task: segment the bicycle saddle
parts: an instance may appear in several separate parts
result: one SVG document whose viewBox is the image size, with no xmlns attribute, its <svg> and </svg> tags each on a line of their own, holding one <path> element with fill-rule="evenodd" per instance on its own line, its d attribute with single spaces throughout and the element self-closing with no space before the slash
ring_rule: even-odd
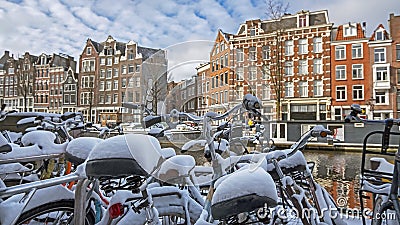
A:
<svg viewBox="0 0 400 225">
<path fill-rule="evenodd" d="M 67 146 L 65 155 L 66 159 L 74 164 L 78 165 L 82 163 L 87 159 L 89 155 L 91 150 L 93 149 L 96 144 L 103 141 L 104 140 L 99 138 L 93 137 L 80 137 L 78 138 L 73 140 L 69 142 Z"/>
<path fill-rule="evenodd" d="M 222 177 L 216 182 L 214 195 L 211 202 L 211 211 L 214 219 L 224 219 L 243 212 L 250 212 L 265 205 L 266 202 L 268 206 L 276 206 L 278 198 L 275 184 L 271 176 L 263 169 L 259 167 L 254 168 L 245 168 L 237 171 L 224 177 Z"/>
<path fill-rule="evenodd" d="M 165 159 L 162 155 L 161 151 L 161 147 L 157 139 L 149 135 L 137 134 L 126 134 L 112 137 L 105 140 L 99 144 L 95 145 L 88 157 L 86 165 L 86 174 L 90 177 L 120 177 L 132 175 L 147 176 L 153 173 L 156 168 L 158 168 Z"/>
</svg>

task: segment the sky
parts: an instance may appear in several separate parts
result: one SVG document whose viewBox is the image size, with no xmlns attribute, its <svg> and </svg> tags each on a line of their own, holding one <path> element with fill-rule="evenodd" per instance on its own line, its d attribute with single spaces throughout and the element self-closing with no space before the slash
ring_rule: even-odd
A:
<svg viewBox="0 0 400 225">
<path fill-rule="evenodd" d="M 27 51 L 33 55 L 60 53 L 67 54 L 74 57 L 77 62 L 88 38 L 98 42 L 104 42 L 110 34 L 119 42 L 135 41 L 141 46 L 167 50 L 169 63 L 169 74 L 171 80 L 180 80 L 195 75 L 195 67 L 201 63 L 206 62 L 219 29 L 225 32 L 235 34 L 238 30 L 240 24 L 250 19 L 267 19 L 265 0 L 78 0 L 0 0 L 0 57 L 7 50 L 16 57 L 23 55 Z M 400 16 L 400 0 L 282 0 L 285 4 L 289 3 L 288 13 L 295 13 L 303 9 L 312 11 L 323 10 L 328 10 L 329 20 L 336 25 L 352 22 L 367 22 L 367 32 L 369 36 L 380 23 L 387 27 L 390 12 Z"/>
</svg>

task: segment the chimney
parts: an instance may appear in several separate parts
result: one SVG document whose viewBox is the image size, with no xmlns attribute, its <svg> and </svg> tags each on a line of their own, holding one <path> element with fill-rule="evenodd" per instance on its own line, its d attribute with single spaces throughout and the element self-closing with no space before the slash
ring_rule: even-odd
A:
<svg viewBox="0 0 400 225">
<path fill-rule="evenodd" d="M 4 54 L 7 56 L 9 56 L 9 51 L 7 49 Z"/>
</svg>

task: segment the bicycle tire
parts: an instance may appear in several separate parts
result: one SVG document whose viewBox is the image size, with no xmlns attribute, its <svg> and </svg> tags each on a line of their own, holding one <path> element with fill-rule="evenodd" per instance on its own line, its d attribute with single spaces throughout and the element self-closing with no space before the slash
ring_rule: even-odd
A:
<svg viewBox="0 0 400 225">
<path fill-rule="evenodd" d="M 74 199 L 69 199 L 65 200 L 61 200 L 54 202 L 48 203 L 41 205 L 29 210 L 22 213 L 18 220 L 16 224 L 18 225 L 27 224 L 31 224 L 31 222 L 35 224 L 41 224 L 39 223 L 48 224 L 60 224 L 58 223 L 53 223 L 56 222 L 55 217 L 55 212 L 58 217 L 58 212 L 65 213 L 67 214 L 61 218 L 56 219 L 62 219 L 63 224 L 73 224 L 74 203 Z M 91 208 L 86 214 L 85 225 L 91 225 L 95 224 L 95 213 Z"/>
<path fill-rule="evenodd" d="M 390 225 L 398 225 L 399 221 L 397 217 L 396 219 L 396 214 L 393 208 L 393 204 L 390 202 L 385 202 L 382 196 L 378 196 L 375 200 L 375 202 L 373 210 L 373 216 L 371 221 L 371 225 L 383 225 L 381 224 Z"/>
</svg>

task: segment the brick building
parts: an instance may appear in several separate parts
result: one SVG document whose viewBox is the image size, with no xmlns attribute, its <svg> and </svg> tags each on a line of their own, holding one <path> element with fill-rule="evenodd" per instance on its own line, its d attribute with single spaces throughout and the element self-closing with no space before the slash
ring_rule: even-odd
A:
<svg viewBox="0 0 400 225">
<path fill-rule="evenodd" d="M 365 33 L 365 28 L 359 23 L 348 23 L 334 28 L 332 31 L 331 58 L 332 77 L 331 81 L 332 109 L 332 119 L 337 120 L 342 120 L 344 115 L 349 113 L 351 104 L 359 104 L 364 110 L 367 115 L 372 114 L 373 109 L 372 90 L 372 78 L 370 62 L 370 57 L 368 43 L 369 40 Z"/>
<path fill-rule="evenodd" d="M 272 119 L 295 120 L 311 119 L 322 120 L 330 117 L 331 96 L 330 92 L 331 88 L 330 83 L 331 78 L 330 63 L 330 48 L 332 23 L 328 20 L 328 14 L 326 10 L 312 12 L 308 11 L 302 11 L 292 15 L 286 14 L 279 20 L 250 20 L 240 25 L 238 33 L 232 36 L 229 40 L 233 46 L 231 54 L 230 64 L 234 71 L 232 82 L 236 93 L 234 99 L 240 100 L 243 93 L 252 93 L 260 97 L 263 102 L 263 112 Z"/>
<path fill-rule="evenodd" d="M 83 112 L 87 120 L 105 124 L 105 123 L 128 122 L 140 122 L 142 117 L 142 111 L 122 108 L 122 102 L 132 102 L 138 104 L 145 104 L 155 111 L 159 111 L 159 108 L 167 91 L 167 81 L 166 77 L 167 65 L 166 53 L 162 50 L 143 47 L 139 46 L 136 42 L 132 41 L 125 43 L 116 41 L 111 35 L 103 42 L 99 43 L 92 40 L 88 39 L 81 55 L 79 63 L 80 71 L 78 79 L 80 83 L 78 107 L 78 110 Z"/>
</svg>

